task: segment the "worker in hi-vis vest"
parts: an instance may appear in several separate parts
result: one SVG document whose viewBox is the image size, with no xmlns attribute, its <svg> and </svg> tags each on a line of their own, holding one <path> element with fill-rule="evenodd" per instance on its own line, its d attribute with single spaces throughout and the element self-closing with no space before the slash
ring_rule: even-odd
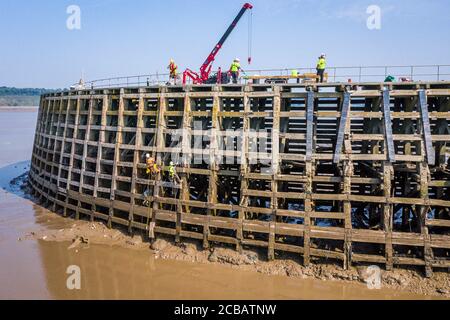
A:
<svg viewBox="0 0 450 320">
<path fill-rule="evenodd" d="M 160 172 L 160 169 L 158 165 L 155 161 L 153 157 L 148 153 L 146 155 L 146 172 L 148 175 L 152 175 L 157 174 Z"/>
<path fill-rule="evenodd" d="M 178 75 L 178 67 L 175 63 L 173 59 L 170 59 L 170 62 L 168 68 L 170 71 L 169 80 L 169 84 L 172 79 L 173 79 L 174 83 L 175 86 L 176 84 L 176 83 Z"/>
<path fill-rule="evenodd" d="M 326 66 L 326 56 L 323 52 L 320 56 L 316 67 L 317 71 L 317 77 L 318 75 L 317 82 L 318 82 L 322 83 L 324 80 L 324 74 Z"/>
<path fill-rule="evenodd" d="M 174 183 L 180 184 L 181 181 L 176 171 L 176 169 L 175 165 L 173 161 L 170 161 L 168 168 L 169 178 L 170 181 Z"/>
<path fill-rule="evenodd" d="M 238 83 L 239 73 L 239 72 L 241 69 L 240 63 L 240 59 L 238 58 L 236 58 L 231 65 L 230 70 L 230 71 L 232 78 L 233 83 L 236 84 Z"/>
</svg>

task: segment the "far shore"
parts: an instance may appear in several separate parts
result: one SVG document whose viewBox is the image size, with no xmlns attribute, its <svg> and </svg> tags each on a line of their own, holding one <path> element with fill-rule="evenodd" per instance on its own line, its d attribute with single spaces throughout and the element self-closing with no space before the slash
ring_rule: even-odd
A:
<svg viewBox="0 0 450 320">
<path fill-rule="evenodd" d="M 32 111 L 38 111 L 39 106 L 0 106 L 0 112 L 13 111 L 29 112 Z"/>
</svg>

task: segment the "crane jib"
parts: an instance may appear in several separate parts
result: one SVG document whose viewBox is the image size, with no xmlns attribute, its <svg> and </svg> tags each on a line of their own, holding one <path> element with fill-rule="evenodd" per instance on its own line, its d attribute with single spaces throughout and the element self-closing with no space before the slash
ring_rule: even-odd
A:
<svg viewBox="0 0 450 320">
<path fill-rule="evenodd" d="M 249 3 L 245 3 L 241 9 L 236 17 L 226 31 L 220 40 L 210 53 L 205 61 L 200 68 L 200 74 L 197 73 L 188 68 L 184 71 L 183 76 L 183 84 L 185 86 L 187 78 L 190 78 L 194 84 L 202 84 L 208 81 L 212 66 L 216 56 L 229 36 L 236 26 L 248 8 L 249 9 L 253 9 L 253 6 Z M 219 68 L 218 74 L 221 74 L 221 69 Z M 250 42 L 250 34 L 251 34 L 249 30 L 249 44 Z M 251 59 L 249 54 L 249 64 Z M 251 49 L 249 45 L 249 53 Z M 251 22 L 249 25 L 251 26 Z"/>
<path fill-rule="evenodd" d="M 218 43 L 214 48 L 211 53 L 205 61 L 204 65 L 206 65 L 210 63 L 215 58 L 214 56 L 223 45 L 240 20 L 246 11 L 248 9 L 252 9 L 252 6 L 248 4 L 245 4 L 241 9 L 236 17 L 228 28 Z M 209 58 L 213 58 L 212 60 Z"/>
</svg>

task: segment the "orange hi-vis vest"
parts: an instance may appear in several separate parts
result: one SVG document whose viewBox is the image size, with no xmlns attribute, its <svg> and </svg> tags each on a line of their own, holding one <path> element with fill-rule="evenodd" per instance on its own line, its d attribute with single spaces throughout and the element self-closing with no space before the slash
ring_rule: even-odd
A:
<svg viewBox="0 0 450 320">
<path fill-rule="evenodd" d="M 159 173 L 160 170 L 159 169 L 158 165 L 154 160 L 153 158 L 150 158 L 146 160 L 146 164 L 147 170 L 146 169 L 147 174 L 154 173 Z"/>
</svg>

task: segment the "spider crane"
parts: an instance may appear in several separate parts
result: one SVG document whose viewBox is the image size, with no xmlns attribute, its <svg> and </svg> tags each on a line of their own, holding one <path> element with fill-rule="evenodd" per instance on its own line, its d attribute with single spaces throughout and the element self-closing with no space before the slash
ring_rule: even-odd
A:
<svg viewBox="0 0 450 320">
<path fill-rule="evenodd" d="M 200 73 L 195 72 L 188 68 L 184 71 L 183 76 L 183 85 L 185 85 L 189 77 L 191 79 L 193 84 L 201 84 L 214 82 L 221 83 L 222 81 L 222 72 L 220 67 L 218 71 L 216 77 L 210 77 L 212 65 L 216 57 L 223 45 L 242 17 L 247 10 L 250 10 L 254 7 L 249 3 L 245 3 L 241 9 L 236 17 L 226 31 L 220 40 L 208 56 L 205 61 L 200 68 Z M 251 63 L 251 57 L 249 53 L 248 63 Z M 251 39 L 249 34 L 249 44 Z"/>
</svg>

